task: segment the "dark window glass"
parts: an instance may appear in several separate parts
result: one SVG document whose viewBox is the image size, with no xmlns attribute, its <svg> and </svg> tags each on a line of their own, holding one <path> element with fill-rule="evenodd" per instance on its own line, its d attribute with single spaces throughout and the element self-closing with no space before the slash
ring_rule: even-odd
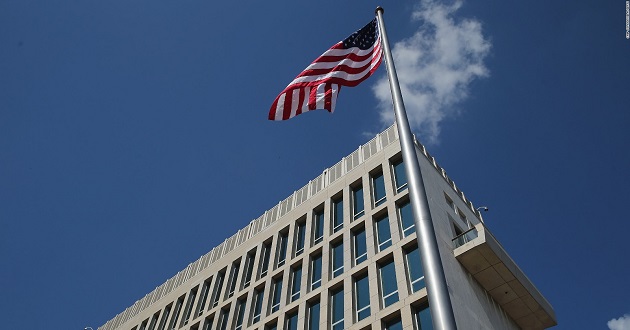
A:
<svg viewBox="0 0 630 330">
<path fill-rule="evenodd" d="M 279 278 L 274 281 L 272 289 L 271 304 L 270 309 L 271 313 L 275 312 L 275 311 L 279 310 L 280 304 L 281 295 L 282 287 L 282 278 Z"/>
<path fill-rule="evenodd" d="M 389 219 L 388 217 L 384 217 L 375 221 L 376 231 L 378 246 L 378 251 L 382 251 L 392 245 L 392 243 Z"/>
<path fill-rule="evenodd" d="M 253 252 L 248 253 L 245 264 L 244 269 L 244 271 L 241 288 L 246 288 L 250 285 L 253 272 L 254 263 L 255 259 L 255 251 Z"/>
<path fill-rule="evenodd" d="M 222 288 L 224 278 L 225 274 L 225 271 L 223 271 L 219 273 L 218 272 L 217 277 L 213 290 L 212 299 L 212 307 L 216 307 L 218 304 L 220 299 L 220 295 Z"/>
<path fill-rule="evenodd" d="M 305 231 L 306 226 L 305 223 L 300 223 L 296 225 L 295 243 L 295 256 L 297 256 L 301 254 L 304 250 L 305 236 Z"/>
<path fill-rule="evenodd" d="M 286 324 L 285 329 L 288 330 L 297 330 L 298 328 L 298 315 L 297 313 L 293 313 L 293 314 L 287 316 L 286 320 Z"/>
<path fill-rule="evenodd" d="M 333 278 L 338 276 L 342 274 L 344 270 L 343 259 L 343 242 L 340 242 L 332 246 L 332 276 Z"/>
<path fill-rule="evenodd" d="M 166 307 L 161 319 L 160 318 L 160 323 L 158 327 L 158 330 L 164 330 L 168 318 L 170 314 L 171 306 L 172 305 L 170 305 Z"/>
<path fill-rule="evenodd" d="M 361 228 L 353 233 L 353 244 L 354 260 L 354 264 L 357 265 L 366 260 L 367 260 L 367 254 L 366 237 L 365 228 Z"/>
<path fill-rule="evenodd" d="M 288 237 L 286 233 L 279 235 L 279 238 L 277 251 L 278 259 L 277 263 L 277 267 L 283 266 L 286 260 L 287 242 Z"/>
<path fill-rule="evenodd" d="M 410 283 L 411 292 L 416 292 L 425 287 L 426 286 L 424 276 L 421 260 L 421 258 L 417 247 L 412 250 L 406 252 L 405 256 L 405 260 L 407 265 L 409 283 Z"/>
<path fill-rule="evenodd" d="M 415 232 L 415 224 L 411 206 L 409 202 L 407 202 L 399 207 L 399 215 L 400 221 L 403 237 L 407 237 Z"/>
<path fill-rule="evenodd" d="M 384 327 L 385 330 L 402 330 L 402 324 L 400 319 L 395 319 L 386 323 Z"/>
<path fill-rule="evenodd" d="M 158 320 L 160 313 L 161 312 L 156 312 L 152 317 L 151 321 L 149 325 L 148 330 L 154 330 Z"/>
<path fill-rule="evenodd" d="M 237 307 L 235 311 L 234 329 L 237 330 L 241 330 L 243 327 L 243 322 L 245 310 L 245 307 L 246 301 L 240 299 L 237 303 Z"/>
<path fill-rule="evenodd" d="M 271 246 L 270 242 L 263 245 L 261 260 L 260 273 L 259 278 L 261 278 L 267 274 L 270 258 Z"/>
<path fill-rule="evenodd" d="M 415 309 L 414 314 L 414 321 L 416 330 L 433 330 L 433 326 L 429 306 L 425 306 Z"/>
<path fill-rule="evenodd" d="M 291 302 L 296 300 L 300 297 L 302 270 L 301 265 L 300 267 L 294 268 L 292 274 L 291 295 L 290 300 Z"/>
<path fill-rule="evenodd" d="M 407 179 L 404 164 L 402 160 L 399 160 L 393 163 L 394 176 L 394 179 L 396 187 L 396 191 L 399 192 L 403 190 L 407 187 Z"/>
<path fill-rule="evenodd" d="M 382 265 L 379 269 L 380 277 L 380 281 L 382 296 L 381 296 L 383 307 L 386 307 L 398 301 L 398 290 L 395 271 L 395 265 L 393 261 L 391 261 L 386 264 Z"/>
<path fill-rule="evenodd" d="M 179 317 L 183 303 L 183 297 L 182 297 L 177 300 L 172 319 L 171 318 L 168 329 L 172 329 L 171 330 L 175 329 L 177 325 L 177 321 Z"/>
<path fill-rule="evenodd" d="M 335 290 L 331 294 L 331 321 L 330 325 L 332 330 L 344 330 L 344 311 L 343 292 L 343 288 Z"/>
<path fill-rule="evenodd" d="M 380 205 L 386 201 L 386 194 L 385 190 L 384 179 L 382 173 L 381 173 L 374 175 L 372 178 L 373 191 L 374 201 L 374 205 L 376 206 Z"/>
<path fill-rule="evenodd" d="M 314 219 L 313 240 L 313 244 L 316 244 L 322 241 L 323 237 L 324 229 L 324 215 L 323 211 L 319 211 L 314 214 Z"/>
<path fill-rule="evenodd" d="M 211 282 L 211 278 L 210 278 L 203 282 L 203 284 L 200 299 L 197 305 L 196 311 L 196 315 L 199 316 L 199 315 L 203 314 L 207 300 L 210 289 Z"/>
<path fill-rule="evenodd" d="M 187 301 L 182 320 L 182 324 L 180 326 L 186 325 L 188 322 L 192 313 L 193 305 L 196 298 L 197 292 L 197 288 L 196 288 L 192 290 L 191 291 Z"/>
<path fill-rule="evenodd" d="M 307 330 L 319 330 L 320 328 L 320 305 L 319 300 L 315 302 L 310 304 L 308 308 L 308 322 L 307 326 L 308 326 Z"/>
<path fill-rule="evenodd" d="M 225 310 L 221 310 L 218 327 L 219 330 L 225 330 L 227 329 L 228 317 L 229 309 L 223 309 Z"/>
<path fill-rule="evenodd" d="M 311 290 L 313 290 L 321 286 L 322 274 L 322 258 L 321 254 L 316 256 L 312 257 L 311 266 Z"/>
<path fill-rule="evenodd" d="M 226 297 L 229 298 L 233 296 L 235 292 L 237 281 L 239 271 L 240 267 L 240 262 L 237 262 L 233 264 L 232 269 L 230 275 L 229 285 L 228 287 L 229 289 Z"/>
<path fill-rule="evenodd" d="M 362 186 L 358 186 L 353 188 L 352 192 L 353 212 L 353 218 L 356 219 L 364 215 L 364 201 L 363 190 Z"/>
<path fill-rule="evenodd" d="M 333 201 L 333 207 L 332 224 L 332 228 L 333 232 L 336 232 L 342 228 L 343 228 L 343 202 L 342 198 L 337 200 Z"/>
<path fill-rule="evenodd" d="M 252 323 L 256 323 L 256 322 L 260 321 L 262 311 L 262 307 L 264 296 L 264 288 L 261 289 L 256 291 L 253 308 L 252 309 Z"/>
<path fill-rule="evenodd" d="M 362 277 L 355 280 L 355 291 L 356 317 L 357 322 L 369 316 L 370 314 L 370 303 L 369 286 L 369 282 L 367 274 Z"/>
<path fill-rule="evenodd" d="M 204 330 L 211 330 L 212 324 L 214 320 L 212 317 L 208 317 L 204 320 L 203 329 Z"/>
</svg>

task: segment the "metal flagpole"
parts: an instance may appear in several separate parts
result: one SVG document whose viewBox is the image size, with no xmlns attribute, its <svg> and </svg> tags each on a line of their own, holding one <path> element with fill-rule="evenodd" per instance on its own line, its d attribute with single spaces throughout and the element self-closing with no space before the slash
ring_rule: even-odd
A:
<svg viewBox="0 0 630 330">
<path fill-rule="evenodd" d="M 379 6 L 376 10 L 376 13 L 391 91 L 403 158 L 408 179 L 410 202 L 412 206 L 418 243 L 425 275 L 431 314 L 434 328 L 440 330 L 456 330 L 456 325 L 453 310 L 441 261 L 425 188 L 423 181 L 412 135 L 406 113 L 394 64 L 389 45 L 383 20 L 383 8 Z"/>
</svg>

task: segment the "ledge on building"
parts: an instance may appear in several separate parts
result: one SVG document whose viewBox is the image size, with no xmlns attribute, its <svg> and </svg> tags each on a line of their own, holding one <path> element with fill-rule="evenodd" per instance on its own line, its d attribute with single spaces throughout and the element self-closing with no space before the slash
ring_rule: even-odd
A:
<svg viewBox="0 0 630 330">
<path fill-rule="evenodd" d="M 453 239 L 454 247 L 454 254 L 457 259 L 474 277 L 512 319 L 523 329 L 544 329 L 557 325 L 557 321 L 552 307 L 526 276 L 508 255 L 499 243 L 481 222 L 474 227 Z"/>
</svg>

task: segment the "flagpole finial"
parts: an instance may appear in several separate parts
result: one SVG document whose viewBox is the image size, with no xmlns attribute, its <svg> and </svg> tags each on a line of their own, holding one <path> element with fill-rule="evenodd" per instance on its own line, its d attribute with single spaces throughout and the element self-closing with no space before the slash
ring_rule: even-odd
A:
<svg viewBox="0 0 630 330">
<path fill-rule="evenodd" d="M 379 15 L 378 14 L 379 10 L 380 12 L 383 13 L 384 13 L 384 9 L 380 6 L 377 6 L 376 11 L 375 9 L 375 14 Z"/>
</svg>

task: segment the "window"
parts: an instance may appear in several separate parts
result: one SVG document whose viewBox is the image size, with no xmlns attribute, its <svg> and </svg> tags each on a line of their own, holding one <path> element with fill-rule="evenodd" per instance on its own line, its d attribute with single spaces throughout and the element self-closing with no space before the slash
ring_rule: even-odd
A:
<svg viewBox="0 0 630 330">
<path fill-rule="evenodd" d="M 421 260 L 418 248 L 414 247 L 412 250 L 406 251 L 405 256 L 405 260 L 410 289 L 413 294 L 426 286 L 425 281 Z"/>
<path fill-rule="evenodd" d="M 194 289 L 190 291 L 189 295 L 184 312 L 184 316 L 181 323 L 180 327 L 184 325 L 188 324 L 189 319 L 192 312 L 192 307 L 196 298 L 198 288 L 194 288 Z"/>
<path fill-rule="evenodd" d="M 313 245 L 314 245 L 322 241 L 323 237 L 324 229 L 324 214 L 323 210 L 319 210 L 321 211 L 317 211 L 314 213 L 313 226 Z"/>
<path fill-rule="evenodd" d="M 414 315 L 414 322 L 415 330 L 433 330 L 433 326 L 432 321 L 430 310 L 428 305 L 424 305 L 414 309 L 413 313 Z"/>
<path fill-rule="evenodd" d="M 343 287 L 331 292 L 330 323 L 330 330 L 340 330 L 344 329 L 344 316 Z"/>
<path fill-rule="evenodd" d="M 203 328 L 203 330 L 211 330 L 212 324 L 214 320 L 212 316 L 208 316 L 204 321 Z"/>
<path fill-rule="evenodd" d="M 237 305 L 235 312 L 234 319 L 234 330 L 241 330 L 243 327 L 243 321 L 244 317 L 246 300 L 238 300 Z"/>
<path fill-rule="evenodd" d="M 277 258 L 277 267 L 283 266 L 286 260 L 287 243 L 288 237 L 288 233 L 284 232 L 286 233 L 280 233 L 279 237 L 278 237 Z"/>
<path fill-rule="evenodd" d="M 378 173 L 372 176 L 372 184 L 373 194 L 374 206 L 378 206 L 382 204 L 386 201 L 386 195 L 384 182 L 384 178 L 382 173 Z"/>
<path fill-rule="evenodd" d="M 216 307 L 218 304 L 220 300 L 220 295 L 222 288 L 225 275 L 225 270 L 223 270 L 217 274 L 217 278 L 213 289 L 212 298 L 212 308 Z"/>
<path fill-rule="evenodd" d="M 379 269 L 379 275 L 381 294 L 381 299 L 382 307 L 384 308 L 398 301 L 398 290 L 395 271 L 395 265 L 393 259 L 387 263 L 380 266 Z"/>
<path fill-rule="evenodd" d="M 365 274 L 361 277 L 355 279 L 354 286 L 355 312 L 355 318 L 357 322 L 369 316 L 370 314 L 370 303 L 369 284 L 369 280 L 367 274 Z"/>
<path fill-rule="evenodd" d="M 402 323 L 400 318 L 396 318 L 385 323 L 383 328 L 385 329 L 383 330 L 402 330 Z"/>
<path fill-rule="evenodd" d="M 260 321 L 261 317 L 263 300 L 264 298 L 264 287 L 260 289 L 255 291 L 255 296 L 252 309 L 252 324 L 256 323 L 256 322 Z"/>
<path fill-rule="evenodd" d="M 161 319 L 158 328 L 158 330 L 164 330 L 167 320 L 170 314 L 171 306 L 173 305 L 168 305 L 165 309 Z"/>
<path fill-rule="evenodd" d="M 297 256 L 304 252 L 305 238 L 306 225 L 303 221 L 302 223 L 298 223 L 296 226 L 295 233 L 295 256 Z"/>
<path fill-rule="evenodd" d="M 352 235 L 353 239 L 352 241 L 353 245 L 353 249 L 354 265 L 357 265 L 366 260 L 367 260 L 367 251 L 366 238 L 365 227 L 358 228 L 360 229 L 354 231 Z"/>
<path fill-rule="evenodd" d="M 308 313 L 307 318 L 307 330 L 319 330 L 320 328 L 320 301 L 316 301 L 314 302 L 309 303 L 307 313 Z"/>
<path fill-rule="evenodd" d="M 271 324 L 269 324 L 265 326 L 265 330 L 277 330 L 277 324 L 275 323 Z"/>
<path fill-rule="evenodd" d="M 302 268 L 303 267 L 299 266 L 292 270 L 292 274 L 291 276 L 292 280 L 291 287 L 291 291 L 290 302 L 292 302 L 298 299 L 299 299 L 300 295 L 301 284 L 302 272 Z"/>
<path fill-rule="evenodd" d="M 365 211 L 364 210 L 364 202 L 363 189 L 362 185 L 359 185 L 352 188 L 352 193 L 353 219 L 357 219 L 364 215 Z"/>
<path fill-rule="evenodd" d="M 206 280 L 203 283 L 201 292 L 200 299 L 197 305 L 196 312 L 196 316 L 203 314 L 207 300 L 207 299 L 210 289 L 211 282 L 212 278 L 211 277 Z"/>
<path fill-rule="evenodd" d="M 344 270 L 343 259 L 343 243 L 344 242 L 340 241 L 339 242 L 331 246 L 332 254 L 331 259 L 332 257 L 332 276 L 333 278 L 338 276 L 342 274 Z"/>
<path fill-rule="evenodd" d="M 160 314 L 160 312 L 158 312 L 153 315 L 149 324 L 148 330 L 154 330 Z"/>
<path fill-rule="evenodd" d="M 281 293 L 282 289 L 282 278 L 278 278 L 274 280 L 272 287 L 272 294 L 271 298 L 270 311 L 272 313 L 279 310 L 280 306 Z"/>
<path fill-rule="evenodd" d="M 271 242 L 270 242 L 263 244 L 262 251 L 260 264 L 259 277 L 257 278 L 261 278 L 265 276 L 266 276 L 268 270 L 270 258 L 271 246 Z"/>
<path fill-rule="evenodd" d="M 246 259 L 244 267 L 244 271 L 242 281 L 241 287 L 242 289 L 246 288 L 250 285 L 252 276 L 255 258 L 256 251 L 255 250 L 248 252 Z"/>
<path fill-rule="evenodd" d="M 407 187 L 407 178 L 403 161 L 401 159 L 392 163 L 393 170 L 394 174 L 394 178 L 396 190 L 397 193 L 403 190 Z"/>
<path fill-rule="evenodd" d="M 411 206 L 408 201 L 398 207 L 398 213 L 402 234 L 403 237 L 407 237 L 415 232 L 415 224 Z"/>
<path fill-rule="evenodd" d="M 182 296 L 177 300 L 172 318 L 169 324 L 168 329 L 172 330 L 176 328 L 177 321 L 179 317 L 181 309 L 183 304 L 184 296 Z"/>
<path fill-rule="evenodd" d="M 320 254 L 321 255 L 316 255 L 311 257 L 311 290 L 313 290 L 321 286 L 322 278 L 322 255 Z"/>
<path fill-rule="evenodd" d="M 375 221 L 375 225 L 378 251 L 382 251 L 392 245 L 392 243 L 389 219 L 387 216 L 385 216 Z"/>
<path fill-rule="evenodd" d="M 332 229 L 333 233 L 338 231 L 343 228 L 343 200 L 344 199 L 340 198 L 336 200 L 333 200 L 332 205 L 333 212 L 332 217 Z"/>
<path fill-rule="evenodd" d="M 285 329 L 288 330 L 297 330 L 298 328 L 298 314 L 297 312 L 293 312 L 292 314 L 287 315 L 285 323 Z"/>
<path fill-rule="evenodd" d="M 146 330 L 146 326 L 148 322 L 148 319 L 147 319 L 141 323 L 139 330 Z"/>
<path fill-rule="evenodd" d="M 233 296 L 235 292 L 238 275 L 240 267 L 240 261 L 237 261 L 233 263 L 231 273 L 230 271 L 230 276 L 228 288 L 229 288 L 226 298 L 227 299 Z"/>
<path fill-rule="evenodd" d="M 221 310 L 218 322 L 218 330 L 226 330 L 228 321 L 229 307 L 225 309 L 223 309 Z"/>
</svg>

